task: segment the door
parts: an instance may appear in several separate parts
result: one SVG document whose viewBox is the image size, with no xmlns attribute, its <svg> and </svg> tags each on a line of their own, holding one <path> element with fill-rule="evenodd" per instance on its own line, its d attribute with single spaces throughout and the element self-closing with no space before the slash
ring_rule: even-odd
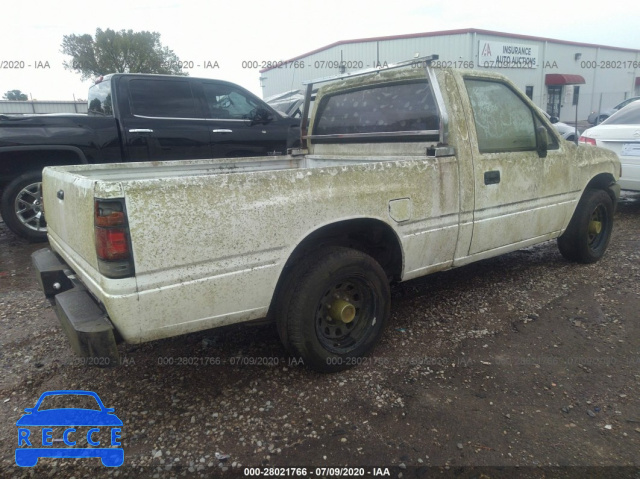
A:
<svg viewBox="0 0 640 479">
<path fill-rule="evenodd" d="M 122 121 L 125 138 L 125 145 L 131 161 L 195 159 L 205 159 L 211 157 L 208 123 L 204 118 L 201 105 L 196 99 L 189 79 L 177 77 L 173 78 L 145 78 L 125 77 L 123 86 L 129 101 L 129 114 L 123 114 Z"/>
<path fill-rule="evenodd" d="M 508 85 L 496 80 L 465 78 L 465 84 L 470 100 L 478 143 L 472 146 L 475 192 L 475 201 L 472 239 L 468 255 L 482 255 L 486 257 L 539 241 L 544 237 L 561 229 L 571 200 L 569 176 L 571 165 L 551 127 L 542 121 L 535 109 Z M 536 147 L 536 127 L 545 127 L 549 139 L 547 157 L 540 157 Z"/>
<path fill-rule="evenodd" d="M 550 116 L 560 118 L 560 114 L 562 99 L 562 85 L 552 85 L 547 87 L 548 89 L 548 93 L 547 112 Z"/>
<path fill-rule="evenodd" d="M 247 91 L 235 85 L 226 82 L 214 81 L 202 81 L 198 83 L 203 95 L 205 112 L 208 119 L 208 132 L 210 136 L 212 156 L 217 158 L 224 157 L 270 156 L 286 155 L 287 151 L 288 134 L 294 135 L 299 134 L 295 130 L 289 131 L 289 126 L 298 122 L 282 118 L 262 101 Z"/>
</svg>

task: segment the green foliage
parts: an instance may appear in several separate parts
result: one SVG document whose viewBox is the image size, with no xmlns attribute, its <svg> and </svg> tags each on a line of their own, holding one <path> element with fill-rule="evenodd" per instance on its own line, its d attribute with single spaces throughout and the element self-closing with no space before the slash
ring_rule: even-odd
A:
<svg viewBox="0 0 640 479">
<path fill-rule="evenodd" d="M 63 63 L 66 69 L 80 73 L 84 79 L 111 73 L 148 73 L 186 75 L 180 67 L 180 61 L 173 51 L 167 47 L 163 47 L 160 41 L 160 34 L 156 32 L 126 30 L 116 31 L 110 29 L 102 30 L 98 28 L 95 35 L 95 40 L 90 34 L 78 35 L 72 34 L 63 36 L 62 53 L 72 57 L 70 61 Z"/>
<path fill-rule="evenodd" d="M 11 91 L 7 91 L 3 96 L 3 99 L 7 100 L 22 101 L 27 101 L 28 99 L 27 95 L 23 93 L 19 90 L 9 90 Z"/>
</svg>

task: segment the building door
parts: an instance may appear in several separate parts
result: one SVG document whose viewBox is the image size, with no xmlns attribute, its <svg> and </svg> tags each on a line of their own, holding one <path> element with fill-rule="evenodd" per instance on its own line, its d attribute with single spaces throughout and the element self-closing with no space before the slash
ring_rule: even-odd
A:
<svg viewBox="0 0 640 479">
<path fill-rule="evenodd" d="M 548 94 L 547 113 L 551 116 L 560 117 L 560 113 L 562 96 L 562 85 L 548 85 Z"/>
</svg>

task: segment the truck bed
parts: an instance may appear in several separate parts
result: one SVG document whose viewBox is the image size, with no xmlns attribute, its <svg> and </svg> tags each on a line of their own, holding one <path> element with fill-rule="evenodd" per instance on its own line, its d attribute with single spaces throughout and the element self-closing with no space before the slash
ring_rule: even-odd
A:
<svg viewBox="0 0 640 479">
<path fill-rule="evenodd" d="M 58 169 L 87 179 L 111 182 L 137 180 L 165 179 L 179 177 L 190 177 L 225 174 L 277 171 L 291 169 L 308 169 L 332 166 L 344 166 L 357 164 L 415 160 L 418 155 L 424 158 L 424 145 L 419 149 L 406 144 L 399 145 L 385 145 L 373 151 L 368 151 L 367 145 L 348 145 L 345 152 L 345 144 L 337 151 L 329 145 L 316 146 L 317 154 L 312 155 L 300 153 L 276 158 L 272 156 L 229 159 L 185 160 L 155 162 L 122 163 L 95 165 L 75 165 Z M 379 153 L 382 147 L 385 151 L 383 156 Z"/>
</svg>

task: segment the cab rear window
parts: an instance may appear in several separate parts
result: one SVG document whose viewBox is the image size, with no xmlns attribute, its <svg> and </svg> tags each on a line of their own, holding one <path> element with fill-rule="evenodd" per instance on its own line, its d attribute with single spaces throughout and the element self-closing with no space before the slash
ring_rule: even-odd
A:
<svg viewBox="0 0 640 479">
<path fill-rule="evenodd" d="M 438 136 L 439 118 L 437 106 L 428 83 L 424 81 L 417 82 L 375 86 L 340 93 L 324 97 L 321 101 L 313 133 L 314 139 L 319 135 L 397 134 L 407 132 Z"/>
</svg>

